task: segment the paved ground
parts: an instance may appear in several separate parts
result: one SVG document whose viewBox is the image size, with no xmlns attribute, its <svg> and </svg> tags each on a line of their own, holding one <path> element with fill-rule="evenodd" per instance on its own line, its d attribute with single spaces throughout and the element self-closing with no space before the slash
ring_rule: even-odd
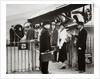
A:
<svg viewBox="0 0 100 79">
<path fill-rule="evenodd" d="M 60 69 L 61 63 L 57 62 L 53 63 L 55 62 L 50 62 L 49 65 L 49 72 L 52 74 L 80 74 L 78 71 L 75 71 L 75 68 L 70 68 L 67 66 L 66 65 L 66 69 Z M 81 74 L 92 74 L 94 73 L 94 67 L 91 65 L 87 65 L 86 70 L 87 71 Z M 23 72 L 17 72 L 14 74 L 41 74 L 41 73 L 38 69 L 37 71 L 33 71 Z"/>
</svg>

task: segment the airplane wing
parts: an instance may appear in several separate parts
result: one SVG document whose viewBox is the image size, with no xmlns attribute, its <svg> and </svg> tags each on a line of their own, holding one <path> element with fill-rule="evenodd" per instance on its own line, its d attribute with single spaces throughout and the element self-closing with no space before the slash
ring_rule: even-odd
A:
<svg viewBox="0 0 100 79">
<path fill-rule="evenodd" d="M 29 19 L 27 19 L 27 21 L 33 24 L 36 24 L 41 23 L 47 20 L 49 21 L 53 21 L 57 16 L 58 15 L 64 12 L 67 13 L 65 12 L 69 12 L 75 9 L 82 7 L 86 5 L 89 5 L 87 4 L 69 4 L 71 5 L 67 5 L 65 6 L 54 10 L 41 15 L 36 16 Z"/>
</svg>

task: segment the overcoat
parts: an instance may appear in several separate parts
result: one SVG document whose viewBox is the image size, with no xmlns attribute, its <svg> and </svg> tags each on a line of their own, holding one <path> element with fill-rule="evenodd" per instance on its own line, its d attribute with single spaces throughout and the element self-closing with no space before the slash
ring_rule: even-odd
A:
<svg viewBox="0 0 100 79">
<path fill-rule="evenodd" d="M 10 32 L 10 41 L 13 42 L 14 40 L 14 31 L 11 27 Z"/>
<path fill-rule="evenodd" d="M 36 38 L 35 37 L 35 32 L 33 28 L 30 28 L 27 33 L 27 35 L 26 39 L 29 40 Z"/>
<path fill-rule="evenodd" d="M 77 44 L 78 58 L 78 67 L 80 71 L 83 70 L 81 71 L 85 71 L 85 57 L 86 43 L 87 35 L 87 31 L 83 28 L 79 33 L 78 37 L 76 38 L 78 39 Z M 81 49 L 82 50 L 79 50 L 79 46 Z"/>
<path fill-rule="evenodd" d="M 51 45 L 53 46 L 57 46 L 58 40 L 58 30 L 55 28 L 53 31 L 52 35 L 51 33 Z"/>
<path fill-rule="evenodd" d="M 50 35 L 47 29 L 45 28 L 44 28 L 41 33 L 40 40 L 40 53 L 47 51 L 45 50 L 50 50 L 51 49 L 50 42 Z"/>
<path fill-rule="evenodd" d="M 47 51 L 47 50 L 51 50 L 50 41 L 50 35 L 47 29 L 45 28 L 44 28 L 41 33 L 40 40 L 40 68 L 42 73 L 44 74 L 48 74 L 49 73 L 48 70 L 48 66 L 49 62 L 48 61 L 46 62 L 42 62 L 41 59 L 41 53 Z"/>
</svg>

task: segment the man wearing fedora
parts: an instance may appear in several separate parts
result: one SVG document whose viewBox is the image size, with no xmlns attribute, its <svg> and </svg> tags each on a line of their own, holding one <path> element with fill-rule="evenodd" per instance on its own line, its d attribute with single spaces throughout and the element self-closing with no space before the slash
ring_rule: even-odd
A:
<svg viewBox="0 0 100 79">
<path fill-rule="evenodd" d="M 83 16 L 79 15 L 77 15 L 78 21 L 77 21 L 79 32 L 77 38 L 78 42 L 77 40 L 77 45 L 78 59 L 78 69 L 75 69 L 79 71 L 79 73 L 81 73 L 85 72 L 85 56 L 86 44 L 87 36 L 87 32 L 84 28 L 84 21 Z"/>
<path fill-rule="evenodd" d="M 50 22 L 49 21 L 45 21 L 43 24 L 43 29 L 41 33 L 40 40 L 40 63 L 41 73 L 44 74 L 50 74 L 48 70 L 49 62 L 50 61 L 46 61 L 44 63 L 41 59 L 41 53 L 46 52 L 44 53 L 48 53 L 45 51 L 51 51 L 50 38 L 49 30 L 50 28 Z"/>
<path fill-rule="evenodd" d="M 79 33 L 77 37 L 78 41 L 77 40 L 77 45 L 78 59 L 78 67 L 79 73 L 81 73 L 85 72 L 85 54 L 86 46 L 87 32 L 84 28 L 84 26 L 83 22 L 79 22 L 78 25 Z"/>
</svg>

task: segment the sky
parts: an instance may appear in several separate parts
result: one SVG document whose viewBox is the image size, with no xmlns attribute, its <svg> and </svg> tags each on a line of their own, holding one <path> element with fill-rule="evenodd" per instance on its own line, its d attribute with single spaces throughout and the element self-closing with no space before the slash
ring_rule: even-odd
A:
<svg viewBox="0 0 100 79">
<path fill-rule="evenodd" d="M 53 8 L 62 4 L 8 4 L 6 8 L 7 8 L 7 12 L 6 16 L 10 16 L 18 14 L 27 12 L 31 11 L 34 12 L 32 11 L 36 12 L 41 10 L 45 10 L 53 7 Z"/>
</svg>

